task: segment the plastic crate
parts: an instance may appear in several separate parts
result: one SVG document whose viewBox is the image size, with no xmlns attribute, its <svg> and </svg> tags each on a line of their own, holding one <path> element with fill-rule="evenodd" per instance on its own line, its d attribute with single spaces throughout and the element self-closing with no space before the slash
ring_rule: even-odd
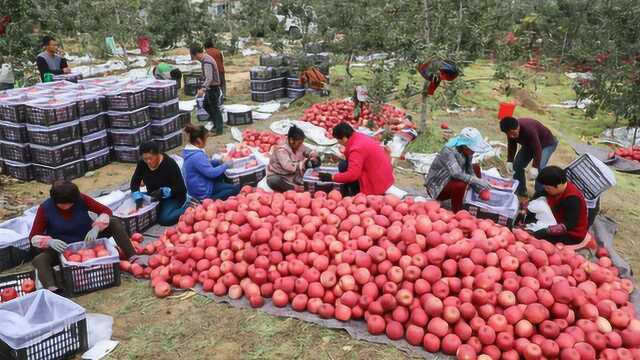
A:
<svg viewBox="0 0 640 360">
<path fill-rule="evenodd" d="M 151 128 L 150 124 L 145 125 L 145 126 L 134 129 L 110 129 L 109 131 L 111 139 L 111 144 L 119 146 L 125 146 L 136 147 L 150 140 L 151 140 Z"/>
<path fill-rule="evenodd" d="M 18 162 L 27 163 L 31 161 L 31 154 L 30 145 L 25 143 L 17 143 L 6 141 L 0 141 L 0 147 L 2 155 L 5 160 L 17 161 Z"/>
<path fill-rule="evenodd" d="M 82 138 L 83 150 L 84 154 L 90 154 L 104 149 L 109 147 L 109 138 L 106 130 L 102 130 L 102 131 L 95 133 L 89 135 Z"/>
<path fill-rule="evenodd" d="M 274 78 L 275 77 L 275 72 L 274 68 L 270 67 L 267 67 L 262 66 L 258 67 L 254 67 L 250 69 L 250 79 L 253 80 L 269 80 Z"/>
<path fill-rule="evenodd" d="M 481 200 L 478 193 L 474 191 L 472 187 L 468 187 L 463 200 L 463 208 L 467 210 L 471 214 L 476 217 L 482 219 L 489 219 L 494 221 L 495 223 L 509 227 L 513 226 L 518 214 L 519 204 L 517 196 L 512 191 L 508 190 L 491 189 L 491 196 L 489 201 L 485 201 Z"/>
<path fill-rule="evenodd" d="M 82 117 L 78 119 L 80 126 L 80 131 L 82 136 L 84 136 L 107 129 L 107 123 L 108 117 L 106 112 L 97 114 L 89 115 Z"/>
<path fill-rule="evenodd" d="M 137 232 L 142 233 L 157 222 L 158 210 L 158 202 L 153 202 L 143 207 L 133 214 L 127 215 L 120 214 L 116 211 L 113 216 L 121 220 L 128 234 L 130 235 Z"/>
<path fill-rule="evenodd" d="M 287 88 L 287 98 L 291 99 L 295 99 L 303 97 L 306 93 L 306 91 L 303 87 L 303 89 L 299 89 Z"/>
<path fill-rule="evenodd" d="M 87 293 L 120 285 L 119 253 L 117 248 L 107 239 L 97 239 L 96 244 L 104 245 L 109 253 L 108 257 L 97 258 L 90 260 L 82 265 L 68 261 L 60 254 L 61 270 L 62 274 L 64 291 L 66 296 L 71 297 Z M 81 241 L 69 244 L 68 250 L 75 251 L 86 248 L 85 243 Z"/>
<path fill-rule="evenodd" d="M 343 188 L 343 184 L 332 182 L 320 182 L 318 175 L 320 172 L 324 172 L 334 174 L 339 173 L 338 168 L 334 167 L 320 167 L 315 169 L 307 169 L 303 177 L 303 183 L 305 191 L 307 191 L 311 193 L 315 193 L 317 191 L 322 191 L 327 193 L 333 190 L 337 190 L 341 192 Z"/>
<path fill-rule="evenodd" d="M 27 234 L 17 233 L 21 230 L 12 228 L 11 223 L 20 220 L 18 219 L 12 219 L 2 224 L 4 228 L 11 230 L 16 233 L 19 237 L 12 240 L 11 242 L 7 243 L 7 239 L 3 242 L 5 247 L 0 248 L 0 271 L 2 271 L 13 268 L 31 260 L 32 256 L 31 245 Z M 2 290 L 4 282 L 0 276 L 0 291 Z M 26 233 L 29 229 L 24 229 Z"/>
<path fill-rule="evenodd" d="M 22 181 L 29 181 L 33 180 L 33 167 L 31 163 L 25 163 L 17 162 L 5 159 L 4 160 L 4 171 L 7 175 Z"/>
<path fill-rule="evenodd" d="M 146 89 L 142 87 L 128 87 L 115 90 L 106 95 L 107 106 L 108 110 L 115 111 L 132 111 L 147 106 Z"/>
<path fill-rule="evenodd" d="M 615 178 L 612 171 L 606 165 L 596 158 L 587 154 L 583 154 L 566 167 L 567 178 L 577 186 L 583 193 L 586 199 L 591 201 L 595 200 L 605 191 L 615 184 Z"/>
<path fill-rule="evenodd" d="M 187 111 L 180 111 L 178 117 L 179 115 L 178 122 L 178 126 L 180 129 L 184 128 L 189 124 L 191 124 L 191 112 Z"/>
<path fill-rule="evenodd" d="M 112 161 L 110 148 L 104 148 L 104 149 L 85 155 L 84 158 L 86 166 L 86 171 L 92 171 L 107 165 Z"/>
<path fill-rule="evenodd" d="M 83 78 L 82 74 L 76 73 L 71 73 L 67 74 L 64 74 L 54 75 L 53 78 L 54 81 L 60 81 L 62 80 L 74 83 L 77 83 L 78 81 L 83 79 Z"/>
<path fill-rule="evenodd" d="M 204 81 L 204 78 L 201 72 L 192 72 L 190 73 L 183 73 L 184 90 L 184 94 L 188 96 L 195 96 L 198 90 L 202 85 Z"/>
<path fill-rule="evenodd" d="M 25 103 L 34 99 L 25 95 L 21 95 L 19 96 L 9 97 L 0 99 L 0 117 L 5 121 L 17 123 L 25 123 L 27 115 L 26 107 Z"/>
<path fill-rule="evenodd" d="M 127 129 L 137 128 L 149 123 L 150 119 L 149 111 L 149 107 L 144 107 L 139 109 L 125 112 L 121 112 L 109 111 L 108 114 L 110 127 L 114 128 Z"/>
<path fill-rule="evenodd" d="M 284 58 L 282 55 L 272 54 L 262 54 L 260 57 L 260 65 L 263 66 L 280 66 L 284 65 Z"/>
<path fill-rule="evenodd" d="M 18 296 L 23 296 L 27 294 L 22 290 L 22 282 L 29 279 L 36 281 L 36 277 L 35 270 L 30 270 L 32 271 L 22 272 L 0 276 L 0 292 L 7 288 L 12 288 L 16 290 Z M 2 265 L 1 254 L 0 255 L 0 270 Z M 4 249 L 0 249 L 0 253 L 1 251 Z"/>
<path fill-rule="evenodd" d="M 273 90 L 275 99 L 286 98 L 287 96 L 287 89 L 284 87 L 281 88 Z"/>
<path fill-rule="evenodd" d="M 245 168 L 247 163 L 256 159 L 255 155 L 251 155 L 241 159 L 234 159 L 233 162 L 232 167 L 225 171 L 225 182 L 235 185 L 243 186 L 246 185 L 257 186 L 257 183 L 261 181 L 266 175 L 266 166 L 258 161 L 258 165 L 248 169 Z"/>
<path fill-rule="evenodd" d="M 114 160 L 118 162 L 129 163 L 136 163 L 140 160 L 139 150 L 139 146 L 134 147 L 120 146 L 113 146 L 113 156 Z"/>
<path fill-rule="evenodd" d="M 252 101 L 261 103 L 263 102 L 267 102 L 275 100 L 278 92 L 277 90 L 272 90 L 274 91 L 264 92 L 251 92 L 251 95 Z"/>
<path fill-rule="evenodd" d="M 145 83 L 146 87 L 146 93 L 147 99 L 149 103 L 163 103 L 169 101 L 178 97 L 178 87 L 175 80 L 153 80 Z"/>
<path fill-rule="evenodd" d="M 179 103 L 178 99 L 174 99 L 163 103 L 154 103 L 149 105 L 149 114 L 150 118 L 156 120 L 163 119 L 177 115 L 179 110 Z"/>
<path fill-rule="evenodd" d="M 78 113 L 76 103 L 67 99 L 49 99 L 47 100 L 37 100 L 31 101 L 26 104 L 27 108 L 27 123 L 35 125 L 50 126 L 75 120 L 78 118 Z"/>
<path fill-rule="evenodd" d="M 304 89 L 304 85 L 299 81 L 299 78 L 293 78 L 289 77 L 287 78 L 286 79 L 286 87 L 289 89 Z"/>
<path fill-rule="evenodd" d="M 76 102 L 79 117 L 100 113 L 106 110 L 105 105 L 104 97 L 100 96 L 96 94 L 76 94 L 66 98 Z"/>
<path fill-rule="evenodd" d="M 61 79 L 53 81 L 44 83 L 38 83 L 33 86 L 38 89 L 48 90 L 52 90 L 57 92 L 70 91 L 76 90 L 82 87 L 76 83 L 69 81 L 64 80 L 66 79 Z"/>
<path fill-rule="evenodd" d="M 82 158 L 83 154 L 81 140 L 77 140 L 68 143 L 54 146 L 31 145 L 31 153 L 33 164 L 43 165 L 51 167 L 55 167 L 69 163 Z"/>
<path fill-rule="evenodd" d="M 272 80 L 251 80 L 250 83 L 250 87 L 252 92 L 268 92 L 274 89 L 273 86 Z"/>
<path fill-rule="evenodd" d="M 33 165 L 34 171 L 34 176 L 35 180 L 43 183 L 50 184 L 57 180 L 72 180 L 83 176 L 86 172 L 86 165 L 83 158 L 72 162 L 54 167 L 44 165 L 36 164 Z"/>
<path fill-rule="evenodd" d="M 32 144 L 52 146 L 70 142 L 79 138 L 80 136 L 80 125 L 77 120 L 69 122 L 57 124 L 52 126 L 41 126 L 28 124 L 27 128 L 29 139 Z"/>
<path fill-rule="evenodd" d="M 229 105 L 224 107 L 226 114 L 227 120 L 227 124 L 231 126 L 244 125 L 253 123 L 252 109 L 248 106 L 244 105 Z"/>
<path fill-rule="evenodd" d="M 170 150 L 178 147 L 182 145 L 182 132 L 183 131 L 179 130 L 173 133 L 172 133 L 160 138 L 154 138 L 153 141 L 157 143 L 161 152 L 166 152 Z"/>
<path fill-rule="evenodd" d="M 167 119 L 157 120 L 151 120 L 151 132 L 153 136 L 161 137 L 175 132 L 181 130 L 182 127 L 178 126 L 181 115 L 176 115 Z"/>
<path fill-rule="evenodd" d="M 0 121 L 0 140 L 4 139 L 4 140 L 12 142 L 20 143 L 24 143 L 28 142 L 28 135 L 26 125 L 17 123 L 2 121 Z"/>
<path fill-rule="evenodd" d="M 273 78 L 276 79 L 282 79 L 283 81 L 287 81 L 285 79 L 289 76 L 290 70 L 291 72 L 290 67 L 284 66 L 278 66 L 280 67 L 275 67 L 273 68 L 274 74 Z"/>
</svg>

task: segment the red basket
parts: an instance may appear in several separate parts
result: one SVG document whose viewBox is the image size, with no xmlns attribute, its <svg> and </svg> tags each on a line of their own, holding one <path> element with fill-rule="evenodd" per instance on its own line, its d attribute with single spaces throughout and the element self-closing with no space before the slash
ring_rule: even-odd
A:
<svg viewBox="0 0 640 360">
<path fill-rule="evenodd" d="M 501 120 L 505 118 L 506 117 L 512 117 L 514 113 L 516 106 L 516 104 L 511 102 L 503 102 L 499 104 L 498 119 Z"/>
</svg>

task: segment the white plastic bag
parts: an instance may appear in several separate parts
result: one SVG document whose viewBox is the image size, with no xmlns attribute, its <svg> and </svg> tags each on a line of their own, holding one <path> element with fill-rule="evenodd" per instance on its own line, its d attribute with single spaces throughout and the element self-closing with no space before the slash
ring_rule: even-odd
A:
<svg viewBox="0 0 640 360">
<path fill-rule="evenodd" d="M 112 335 L 113 318 L 110 316 L 101 314 L 93 313 L 87 313 L 86 316 L 87 324 L 88 344 L 88 348 L 92 348 L 94 345 L 103 340 L 110 340 Z"/>
<path fill-rule="evenodd" d="M 112 210 L 116 209 L 121 205 L 125 198 L 125 193 L 119 190 L 116 190 L 108 194 L 99 197 L 95 200 L 108 207 Z"/>
<path fill-rule="evenodd" d="M 545 197 L 540 197 L 529 202 L 528 207 L 529 211 L 535 214 L 536 219 L 536 223 L 531 223 L 526 225 L 526 229 L 534 232 L 548 227 L 557 224 L 556 220 L 549 206 Z"/>
<path fill-rule="evenodd" d="M 22 248 L 26 240 L 28 250 L 28 241 L 27 239 L 32 226 L 33 220 L 30 216 L 22 216 L 7 221 L 1 224 L 0 225 L 0 249 L 10 246 L 14 246 Z"/>
</svg>

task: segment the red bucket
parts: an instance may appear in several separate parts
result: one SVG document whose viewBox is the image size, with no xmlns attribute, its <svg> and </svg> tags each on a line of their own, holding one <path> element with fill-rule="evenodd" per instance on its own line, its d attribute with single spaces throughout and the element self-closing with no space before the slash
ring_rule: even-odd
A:
<svg viewBox="0 0 640 360">
<path fill-rule="evenodd" d="M 501 120 L 506 117 L 512 117 L 514 113 L 516 106 L 516 104 L 511 102 L 503 102 L 499 104 L 498 119 Z"/>
</svg>

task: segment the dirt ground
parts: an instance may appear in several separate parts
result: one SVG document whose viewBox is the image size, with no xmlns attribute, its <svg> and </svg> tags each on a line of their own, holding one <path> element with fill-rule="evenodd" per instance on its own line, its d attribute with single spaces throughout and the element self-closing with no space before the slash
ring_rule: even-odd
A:
<svg viewBox="0 0 640 360">
<path fill-rule="evenodd" d="M 124 277 L 121 287 L 101 291 L 73 299 L 90 311 L 114 316 L 113 338 L 121 343 L 109 359 L 337 359 L 394 359 L 409 358 L 405 354 L 391 347 L 353 340 L 345 332 L 327 329 L 297 320 L 278 318 L 250 309 L 236 309 L 230 306 L 218 304 L 199 296 L 183 298 L 156 299 L 147 283 Z M 476 112 L 455 114 L 438 111 L 431 115 L 434 123 L 447 122 L 454 131 L 467 126 L 475 126 L 491 140 L 505 140 L 499 132 L 496 116 L 498 102 L 515 99 L 518 103 L 517 116 L 531 116 L 539 119 L 551 128 L 562 142 L 552 160 L 553 164 L 566 165 L 576 157 L 566 142 L 593 137 L 608 120 L 597 122 L 585 119 L 581 111 L 568 109 L 547 109 L 543 105 L 573 98 L 569 81 L 561 75 L 543 74 L 545 80 L 536 91 L 524 89 L 517 92 L 514 98 L 507 99 L 492 81 L 480 82 L 461 96 L 463 107 L 476 107 Z M 634 232 L 638 230 L 637 220 L 640 213 L 640 182 L 636 176 L 616 173 L 618 185 L 603 196 L 602 212 L 615 219 L 621 226 L 616 238 L 616 248 L 637 268 L 640 263 L 640 252 Z M 0 176 L 0 219 L 8 218 L 46 198 L 49 186 L 33 182 L 23 184 Z M 249 99 L 249 68 L 257 63 L 257 57 L 233 57 L 226 64 L 229 94 L 227 103 L 247 103 Z M 82 191 L 91 192 L 114 188 L 129 181 L 134 165 L 114 163 L 76 181 Z M 251 128 L 266 129 L 271 121 L 286 118 L 297 118 L 310 100 L 303 99 L 286 110 L 278 113 L 271 120 L 254 123 Z M 397 185 L 402 188 L 422 189 L 423 180 L 421 176 L 411 171 L 396 169 Z M 467 68 L 466 73 L 470 78 L 491 75 L 491 64 L 480 63 Z M 232 142 L 228 131 L 223 136 L 210 138 L 207 147 L 209 152 L 222 150 L 224 144 Z M 408 108 L 415 119 L 419 118 L 415 111 L 419 107 L 413 102 Z M 342 74 L 332 74 L 332 79 L 339 79 Z M 399 162 L 400 167 L 409 168 L 407 163 Z"/>
</svg>

